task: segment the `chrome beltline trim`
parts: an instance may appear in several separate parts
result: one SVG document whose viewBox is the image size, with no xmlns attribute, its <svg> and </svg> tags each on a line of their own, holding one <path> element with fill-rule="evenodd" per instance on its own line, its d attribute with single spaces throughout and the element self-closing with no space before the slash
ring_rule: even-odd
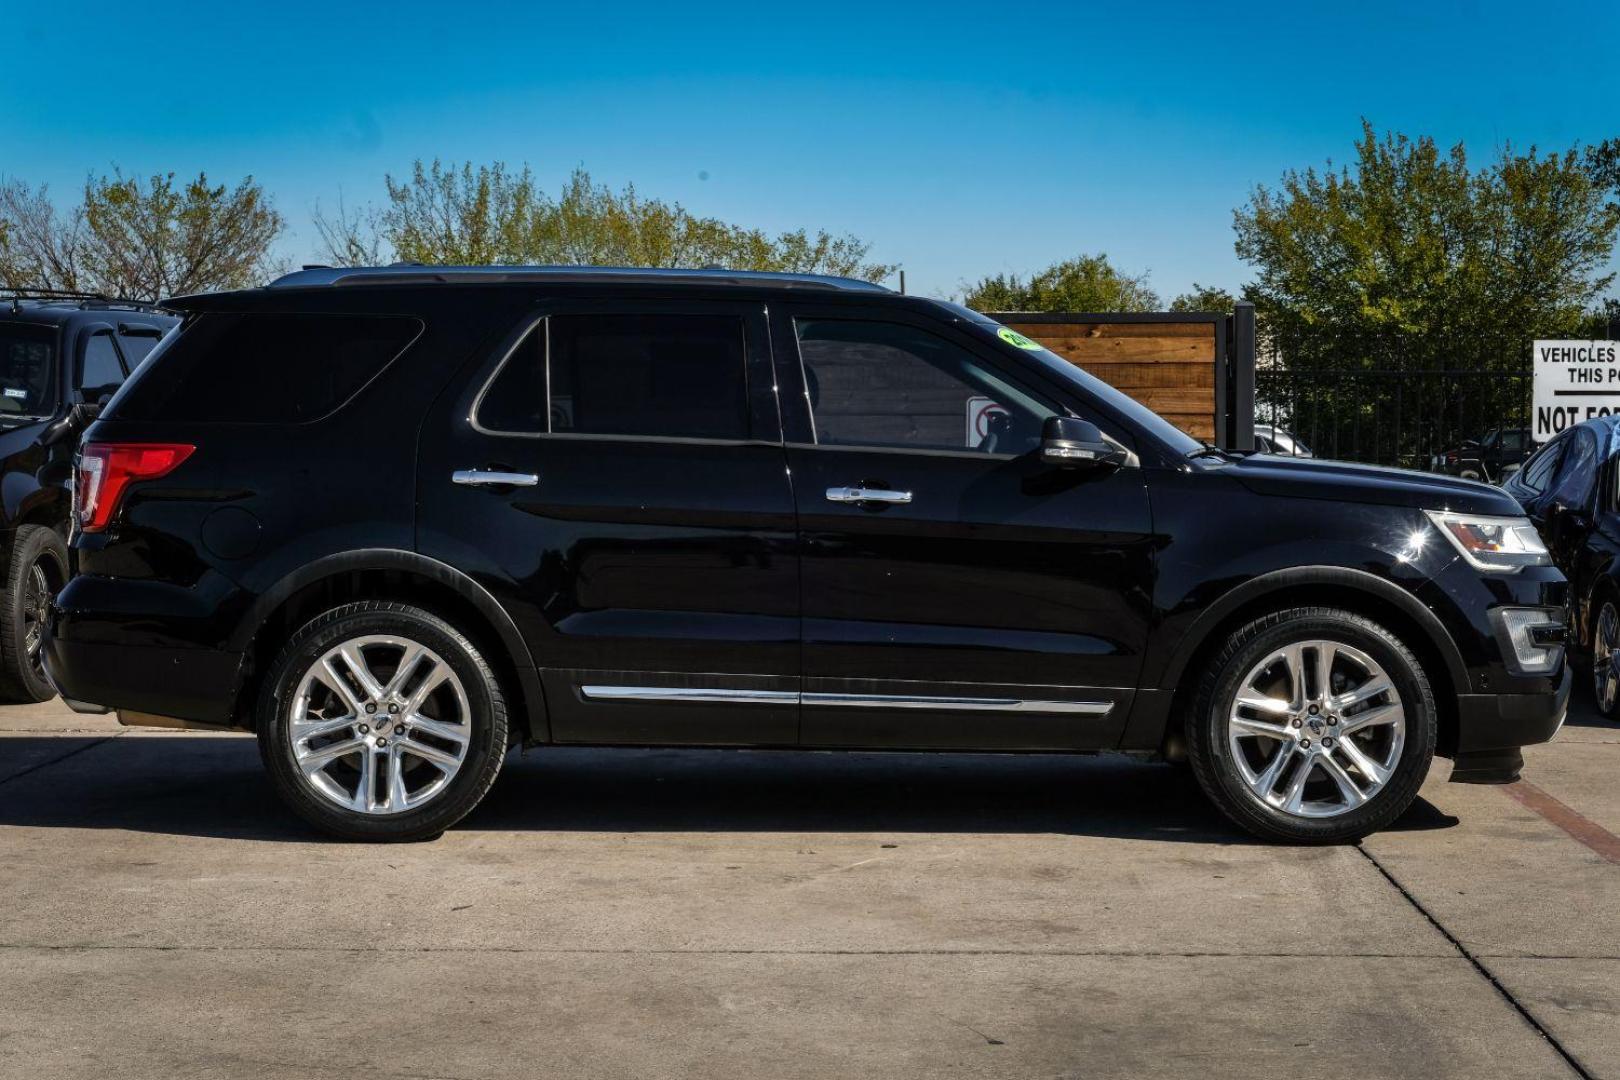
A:
<svg viewBox="0 0 1620 1080">
<path fill-rule="evenodd" d="M 1034 700 L 1008 698 L 902 695 L 879 695 L 742 689 L 583 685 L 578 688 L 585 699 L 596 701 L 637 701 L 650 702 L 799 704 L 828 707 L 924 709 L 963 711 L 1029 712 L 1102 717 L 1112 712 L 1114 704 L 1110 702 Z"/>
</svg>

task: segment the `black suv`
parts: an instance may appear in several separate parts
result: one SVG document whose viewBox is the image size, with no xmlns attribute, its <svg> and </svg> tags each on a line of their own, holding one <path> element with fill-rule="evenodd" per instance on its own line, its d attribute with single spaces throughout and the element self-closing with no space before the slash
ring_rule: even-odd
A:
<svg viewBox="0 0 1620 1080">
<path fill-rule="evenodd" d="M 66 582 L 69 561 L 66 546 L 70 512 L 68 485 L 72 474 L 75 437 L 98 402 L 108 397 L 178 319 L 156 312 L 148 305 L 77 293 L 0 291 L 0 588 L 0 703 L 42 702 L 55 694 L 40 665 L 40 637 L 50 597 Z"/>
<path fill-rule="evenodd" d="M 1518 775 L 1520 746 L 1553 736 L 1569 694 L 1562 647 L 1566 584 L 1512 499 L 1486 486 L 1432 475 L 1211 449 L 1018 333 L 966 309 L 840 279 L 736 273 L 489 268 L 302 270 L 260 290 L 175 299 L 186 320 L 86 431 L 77 475 L 75 577 L 55 600 L 46 664 L 67 697 L 119 708 L 126 722 L 253 729 L 276 789 L 305 818 L 344 837 L 398 840 L 436 835 L 480 802 L 511 744 L 1125 752 L 1188 759 L 1208 796 L 1238 823 L 1266 837 L 1324 843 L 1387 826 L 1411 803 L 1436 751 L 1455 758 L 1453 779 L 1500 782 Z"/>
</svg>

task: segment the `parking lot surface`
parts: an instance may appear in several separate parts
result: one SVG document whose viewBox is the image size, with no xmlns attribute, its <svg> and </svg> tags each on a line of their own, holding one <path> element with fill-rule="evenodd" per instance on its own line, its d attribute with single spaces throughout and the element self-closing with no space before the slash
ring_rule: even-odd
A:
<svg viewBox="0 0 1620 1080">
<path fill-rule="evenodd" d="M 513 755 L 489 800 L 462 825 L 434 843 L 381 847 L 324 842 L 274 801 L 248 736 L 135 732 L 52 705 L 0 710 L 0 1077 L 324 1077 L 1311 1076 L 1620 1076 L 1620 728 L 1595 718 L 1581 701 L 1555 743 L 1528 751 L 1527 783 L 1507 788 L 1451 786 L 1439 761 L 1419 802 L 1397 827 L 1354 847 L 1290 848 L 1254 844 L 1222 823 L 1177 769 L 1110 758 L 552 750 Z"/>
</svg>

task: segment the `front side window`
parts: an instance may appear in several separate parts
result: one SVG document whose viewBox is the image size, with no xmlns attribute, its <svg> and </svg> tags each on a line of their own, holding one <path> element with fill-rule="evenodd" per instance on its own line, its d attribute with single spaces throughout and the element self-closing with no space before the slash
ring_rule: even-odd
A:
<svg viewBox="0 0 1620 1080">
<path fill-rule="evenodd" d="M 75 385 L 78 400 L 86 402 L 97 402 L 116 391 L 123 381 L 125 374 L 109 331 L 92 335 L 86 341 Z"/>
<path fill-rule="evenodd" d="M 56 403 L 53 372 L 53 363 L 57 333 L 51 328 L 18 324 L 0 324 L 0 421 L 14 417 L 35 417 L 51 415 Z"/>
<path fill-rule="evenodd" d="M 1057 411 L 1011 383 L 971 352 L 925 330 L 898 323 L 829 319 L 802 319 L 795 322 L 817 444 L 1021 454 L 1038 446 L 1044 419 Z"/>
<path fill-rule="evenodd" d="M 1518 483 L 1530 492 L 1539 493 L 1545 489 L 1553 471 L 1557 466 L 1569 441 L 1567 435 L 1555 439 L 1537 452 L 1523 467 Z"/>
<path fill-rule="evenodd" d="M 488 431 L 515 434 L 577 434 L 740 440 L 750 438 L 744 331 L 741 318 L 724 315 L 606 314 L 552 315 L 535 326 L 506 361 L 478 404 L 476 421 Z"/>
<path fill-rule="evenodd" d="M 1553 484 L 1554 497 L 1566 507 L 1583 507 L 1589 505 L 1595 484 L 1598 459 L 1597 437 L 1593 429 L 1577 428 L 1570 439 Z"/>
</svg>

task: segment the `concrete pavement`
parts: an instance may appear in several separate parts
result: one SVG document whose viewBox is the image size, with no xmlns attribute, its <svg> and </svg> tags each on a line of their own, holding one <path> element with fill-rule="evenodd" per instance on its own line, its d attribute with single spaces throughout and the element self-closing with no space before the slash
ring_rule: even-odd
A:
<svg viewBox="0 0 1620 1080">
<path fill-rule="evenodd" d="M 1579 713 L 1555 744 L 1531 751 L 1527 777 L 1545 798 L 1598 830 L 1586 839 L 1500 789 L 1447 785 L 1443 763 L 1400 826 L 1357 847 L 1296 849 L 1255 845 L 1222 824 L 1175 770 L 1107 758 L 567 751 L 515 755 L 483 808 L 438 842 L 394 848 L 325 843 L 275 803 L 249 737 L 131 732 L 51 706 L 0 714 L 0 1077 L 930 1076 L 1620 1076 L 1620 866 L 1589 843 L 1620 828 L 1620 729 Z"/>
</svg>

